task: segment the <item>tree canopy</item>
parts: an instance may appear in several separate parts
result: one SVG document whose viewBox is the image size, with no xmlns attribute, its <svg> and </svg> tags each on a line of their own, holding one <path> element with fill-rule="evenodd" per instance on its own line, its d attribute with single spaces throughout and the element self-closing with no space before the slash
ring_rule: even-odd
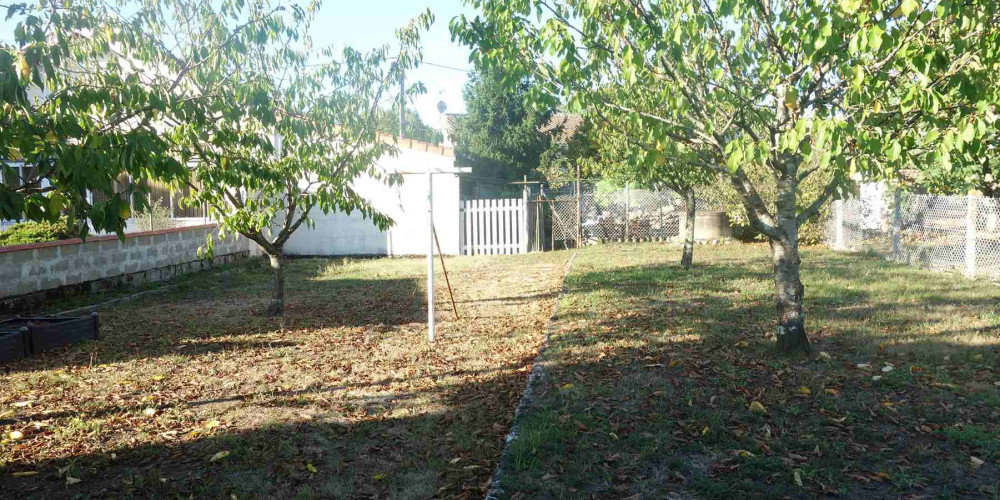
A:
<svg viewBox="0 0 1000 500">
<path fill-rule="evenodd" d="M 473 17 L 463 15 L 451 21 L 453 36 L 473 48 L 472 59 L 482 68 L 510 76 L 530 75 L 536 83 L 526 94 L 540 102 L 561 102 L 630 121 L 641 128 L 643 142 L 667 149 L 682 146 L 698 153 L 696 163 L 727 178 L 738 194 L 754 227 L 770 240 L 774 258 L 779 347 L 784 351 L 808 350 L 802 306 L 803 288 L 799 279 L 798 228 L 816 214 L 826 201 L 848 189 L 853 174 L 869 180 L 894 179 L 902 168 L 916 168 L 933 178 L 936 172 L 951 172 L 964 179 L 981 175 L 983 158 L 996 128 L 997 4 L 988 0 L 921 2 L 917 0 L 654 0 L 646 3 L 599 0 L 466 0 L 480 12 Z M 810 200 L 799 197 L 798 185 L 819 171 L 828 171 L 828 182 Z M 760 181 L 774 188 L 777 194 L 774 208 L 762 201 Z M 765 169 L 768 175 L 756 180 L 747 173 L 751 164 Z"/>
<path fill-rule="evenodd" d="M 0 66 L 0 89 L 5 99 L 0 120 L 4 159 L 22 161 L 37 167 L 38 179 L 0 188 L 1 215 L 24 212 L 31 218 L 53 218 L 68 207 L 71 215 L 86 216 L 96 229 L 120 230 L 131 206 L 147 205 L 131 186 L 123 193 L 116 192 L 116 179 L 122 172 L 139 179 L 160 179 L 191 193 L 185 203 L 206 205 L 222 236 L 238 233 L 255 242 L 271 259 L 276 278 L 274 299 L 268 309 L 271 314 L 283 313 L 282 248 L 293 232 L 308 221 L 311 211 L 357 211 L 383 229 L 391 222 L 354 191 L 350 182 L 362 175 L 391 184 L 399 179 L 375 167 L 376 159 L 397 150 L 378 129 L 378 113 L 398 96 L 392 93 L 403 72 L 420 61 L 419 34 L 434 20 L 428 11 L 397 31 L 397 43 L 365 52 L 312 47 L 309 28 L 320 3 L 296 4 L 258 0 L 124 2 L 113 5 L 95 0 L 82 0 L 73 4 L 41 3 L 39 7 L 13 6 L 8 11 L 21 18 L 16 33 L 18 47 L 5 47 L 1 54 L 16 63 Z M 92 192 L 106 193 L 108 201 L 91 201 Z M 211 235 L 204 250 L 211 254 Z"/>
<path fill-rule="evenodd" d="M 551 141 L 549 134 L 542 132 L 541 128 L 547 123 L 552 113 L 550 108 L 533 108 L 525 102 L 525 95 L 533 85 L 525 78 L 507 85 L 502 82 L 503 76 L 493 72 L 480 72 L 472 75 L 464 90 L 467 114 L 460 117 L 454 132 L 456 166 L 471 167 L 473 176 L 517 181 L 525 175 L 536 175 L 532 172 L 539 167 L 541 155 L 549 148 Z"/>
<path fill-rule="evenodd" d="M 141 39 L 105 4 L 83 0 L 69 5 L 57 2 L 15 3 L 6 6 L 6 19 L 15 21 L 13 43 L 0 42 L 0 167 L 3 181 L 0 185 L 0 219 L 56 220 L 66 211 L 76 232 L 85 237 L 91 226 L 96 230 L 121 231 L 132 207 L 146 204 L 133 185 L 116 186 L 119 176 L 174 181 L 187 175 L 183 164 L 168 151 L 172 145 L 158 127 L 168 109 L 177 114 L 197 113 L 194 103 L 146 86 L 149 67 L 138 62 L 125 62 L 120 53 L 149 46 L 149 39 Z M 11 167 L 20 164 L 33 167 L 19 171 Z"/>
<path fill-rule="evenodd" d="M 402 134 L 404 138 L 416 140 L 438 145 L 442 142 L 444 137 L 442 132 L 425 123 L 417 112 L 407 107 L 404 111 L 405 129 Z M 390 134 L 398 135 L 399 131 L 399 118 L 398 103 L 394 103 L 390 110 L 381 110 L 378 114 L 378 127 L 380 131 Z"/>
</svg>

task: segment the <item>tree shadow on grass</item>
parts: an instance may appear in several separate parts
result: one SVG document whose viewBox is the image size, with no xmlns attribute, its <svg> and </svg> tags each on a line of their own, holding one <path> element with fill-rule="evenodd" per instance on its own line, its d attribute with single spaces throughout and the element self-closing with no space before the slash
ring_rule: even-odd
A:
<svg viewBox="0 0 1000 500">
<path fill-rule="evenodd" d="M 941 343 L 945 352 L 961 350 L 954 342 L 959 337 L 984 337 L 971 347 L 1000 342 L 1000 324 L 988 317 L 1000 315 L 1000 290 L 953 275 L 926 271 L 862 255 L 822 253 L 805 257 L 803 267 L 807 329 L 817 347 L 829 342 L 860 353 L 871 349 L 872 343 L 925 344 Z M 773 338 L 774 315 L 771 264 L 765 257 L 752 259 L 699 264 L 687 271 L 674 264 L 631 266 L 582 274 L 571 278 L 567 287 L 571 298 L 591 293 L 609 294 L 649 313 L 640 320 L 658 328 L 670 326 L 677 315 L 694 314 L 705 342 L 733 342 L 741 338 Z M 932 354 L 934 349 L 921 349 Z"/>
<path fill-rule="evenodd" d="M 496 462 L 525 378 L 523 369 L 532 361 L 527 357 L 495 370 L 463 374 L 461 383 L 436 385 L 433 389 L 358 397 L 328 398 L 340 388 L 324 387 L 257 395 L 247 402 L 240 415 L 256 415 L 256 419 L 231 419 L 223 415 L 221 426 L 208 430 L 202 421 L 187 422 L 176 432 L 152 437 L 153 443 L 132 444 L 114 443 L 66 456 L 17 461 L 0 467 L 0 492 L 17 492 L 18 498 L 97 497 L 171 498 L 183 497 L 236 498 L 480 498 Z M 82 420 L 100 419 L 100 415 L 82 415 Z M 36 471 L 34 475 L 18 477 L 12 474 Z M 67 486 L 67 476 L 82 480 Z"/>
<path fill-rule="evenodd" d="M 247 264 L 234 268 L 231 273 L 194 276 L 168 291 L 114 304 L 97 310 L 100 318 L 100 338 L 10 362 L 0 364 L 0 373 L 49 370 L 54 368 L 174 356 L 194 357 L 230 351 L 246 351 L 277 346 L 293 347 L 297 344 L 294 336 L 311 330 L 368 328 L 384 330 L 422 321 L 426 315 L 423 305 L 425 294 L 416 278 L 392 278 L 311 280 L 315 266 L 293 266 L 287 278 L 294 292 L 287 295 L 285 318 L 267 318 L 261 314 L 267 303 L 269 275 L 261 266 Z M 77 314 L 86 315 L 90 311 L 84 310 Z"/>
<path fill-rule="evenodd" d="M 673 265 L 632 266 L 571 276 L 550 347 L 543 356 L 547 374 L 535 388 L 536 399 L 521 420 L 521 439 L 515 442 L 507 459 L 506 497 L 519 493 L 524 498 L 596 497 L 685 498 L 806 498 L 832 494 L 847 498 L 898 498 L 910 495 L 997 495 L 1000 491 L 1000 445 L 993 434 L 1000 423 L 1000 402 L 991 383 L 999 377 L 1000 351 L 938 335 L 926 336 L 927 346 L 952 354 L 952 362 L 930 361 L 911 352 L 852 346 L 862 335 L 871 340 L 921 335 L 913 325 L 954 327 L 956 322 L 946 314 L 925 318 L 927 308 L 960 307 L 996 312 L 998 291 L 968 283 L 955 284 L 954 277 L 842 256 L 825 256 L 806 272 L 807 300 L 817 348 L 828 351 L 830 361 L 774 357 L 767 334 L 773 326 L 770 281 L 754 288 L 750 282 L 767 275 L 769 263 L 760 258 L 746 263 L 717 263 L 685 271 Z M 875 332 L 864 332 L 871 325 L 849 326 L 886 311 Z M 765 413 L 748 411 L 752 401 L 762 402 Z M 976 334 L 990 333 L 994 327 L 972 327 Z M 970 465 L 970 456 L 986 461 L 978 466 Z"/>
</svg>

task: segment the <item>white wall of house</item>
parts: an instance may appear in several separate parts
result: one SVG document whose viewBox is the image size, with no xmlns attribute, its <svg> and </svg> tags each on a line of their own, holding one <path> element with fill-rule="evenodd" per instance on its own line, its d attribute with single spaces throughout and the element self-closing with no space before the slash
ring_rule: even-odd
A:
<svg viewBox="0 0 1000 500">
<path fill-rule="evenodd" d="M 454 157 L 442 155 L 439 151 L 401 148 L 398 156 L 381 158 L 377 165 L 385 171 L 403 173 L 403 184 L 390 187 L 379 181 L 366 177 L 359 178 L 352 184 L 357 192 L 372 203 L 377 210 L 393 219 L 395 224 L 385 232 L 380 230 L 369 220 L 363 219 L 359 212 L 323 214 L 317 211 L 312 214 L 314 228 L 302 226 L 291 236 L 285 247 L 285 254 L 307 256 L 354 255 L 417 255 L 426 253 L 430 242 L 427 226 L 427 171 L 440 172 L 433 175 L 434 201 L 434 219 L 443 254 L 460 254 L 460 218 L 459 179 L 454 166 Z"/>
</svg>

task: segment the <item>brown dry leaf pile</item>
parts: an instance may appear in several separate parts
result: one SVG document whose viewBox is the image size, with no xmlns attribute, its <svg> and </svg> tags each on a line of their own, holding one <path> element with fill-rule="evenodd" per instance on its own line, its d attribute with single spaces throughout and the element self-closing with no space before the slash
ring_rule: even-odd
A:
<svg viewBox="0 0 1000 500">
<path fill-rule="evenodd" d="M 67 495 L 162 497 L 200 497 L 467 498 L 480 497 L 494 467 L 561 283 L 566 252 L 541 255 L 449 258 L 448 267 L 461 319 L 455 321 L 440 273 L 437 290 L 438 341 L 430 346 L 426 340 L 425 277 L 422 259 L 336 260 L 292 260 L 288 274 L 287 309 L 285 321 L 261 317 L 270 282 L 266 269 L 255 263 L 240 264 L 185 278 L 177 289 L 100 310 L 102 339 L 0 366 L 0 491 L 18 491 L 22 497 L 48 498 Z"/>
</svg>

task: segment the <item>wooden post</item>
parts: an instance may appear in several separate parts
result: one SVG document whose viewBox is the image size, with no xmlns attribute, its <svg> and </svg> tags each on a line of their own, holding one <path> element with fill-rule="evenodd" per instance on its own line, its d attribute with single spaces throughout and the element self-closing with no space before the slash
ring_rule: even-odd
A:
<svg viewBox="0 0 1000 500">
<path fill-rule="evenodd" d="M 528 232 L 528 217 L 529 195 L 529 189 L 527 183 L 527 178 L 526 174 L 523 178 L 525 183 L 522 188 L 522 210 L 520 222 L 521 249 L 522 253 L 526 253 L 529 251 Z"/>
<path fill-rule="evenodd" d="M 432 232 L 437 249 L 442 268 L 450 298 L 453 308 L 454 315 L 456 320 L 460 319 L 450 283 L 439 241 L 438 237 L 436 233 L 436 228 L 432 225 Z"/>
</svg>

